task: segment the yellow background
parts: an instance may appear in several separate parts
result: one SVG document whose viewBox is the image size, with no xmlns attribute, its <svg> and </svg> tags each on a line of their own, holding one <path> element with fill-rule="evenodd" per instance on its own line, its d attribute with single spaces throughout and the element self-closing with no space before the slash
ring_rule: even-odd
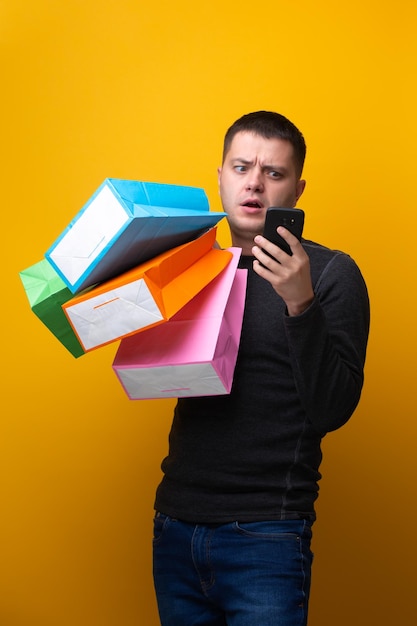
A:
<svg viewBox="0 0 417 626">
<path fill-rule="evenodd" d="M 1 136 L 2 398 L 0 444 L 0 625 L 5 626 L 125 626 L 158 624 L 151 577 L 151 523 L 154 491 L 160 477 L 159 464 L 165 453 L 173 403 L 169 401 L 129 402 L 111 369 L 115 345 L 74 360 L 31 312 L 17 272 L 37 262 L 106 176 L 205 187 L 213 210 L 220 210 L 216 177 L 224 131 L 241 114 L 264 107 L 287 114 L 304 132 L 308 144 L 307 189 L 300 205 L 306 212 L 305 236 L 353 254 L 367 279 L 372 305 L 372 323 L 363 400 L 349 424 L 325 440 L 323 472 L 314 541 L 315 557 L 310 626 L 415 625 L 416 549 L 416 324 L 417 316 L 415 234 L 416 226 L 416 7 L 412 0 L 353 0 L 341 3 L 324 0 L 264 3 L 222 0 L 201 3 L 184 0 L 145 3 L 138 0 L 2 0 L 0 4 L 1 83 Z M 220 228 L 222 244 L 228 244 L 227 228 Z"/>
</svg>

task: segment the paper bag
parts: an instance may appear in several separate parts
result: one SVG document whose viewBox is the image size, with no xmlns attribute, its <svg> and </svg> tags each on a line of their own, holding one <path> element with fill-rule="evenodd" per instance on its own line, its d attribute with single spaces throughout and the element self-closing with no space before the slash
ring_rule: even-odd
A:
<svg viewBox="0 0 417 626">
<path fill-rule="evenodd" d="M 214 228 L 195 240 L 177 247 L 119 276 L 72 299 L 62 306 L 83 348 L 87 351 L 170 319 L 188 302 L 224 269 L 232 257 L 231 253 L 225 250 L 213 249 L 217 230 Z"/>
<path fill-rule="evenodd" d="M 62 305 L 74 296 L 46 259 L 44 259 L 19 273 L 21 279 L 32 310 L 35 314 L 75 358 L 85 353 L 62 309 Z"/>
<path fill-rule="evenodd" d="M 85 288 L 112 278 L 174 247 L 190 241 L 215 225 L 226 215 L 222 212 L 210 212 L 206 193 L 199 188 L 109 178 L 105 180 L 56 241 L 49 249 L 45 255 L 72 292 L 77 293 Z"/>
<path fill-rule="evenodd" d="M 113 363 L 113 368 L 129 398 L 133 400 L 138 399 L 222 395 L 230 393 L 239 345 L 246 291 L 247 270 L 237 269 L 241 249 L 229 248 L 234 257 L 226 269 L 168 322 L 122 340 Z"/>
</svg>

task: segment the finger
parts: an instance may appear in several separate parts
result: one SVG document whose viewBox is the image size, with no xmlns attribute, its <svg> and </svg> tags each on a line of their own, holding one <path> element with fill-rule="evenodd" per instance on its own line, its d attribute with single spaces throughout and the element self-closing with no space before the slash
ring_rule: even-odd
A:
<svg viewBox="0 0 417 626">
<path fill-rule="evenodd" d="M 277 228 L 277 232 L 288 245 L 290 248 L 292 253 L 294 253 L 294 249 L 298 249 L 301 244 L 301 243 L 297 237 L 287 229 L 284 227 L 280 226 Z"/>
<path fill-rule="evenodd" d="M 274 256 L 258 246 L 254 246 L 252 250 L 253 255 L 258 262 L 261 267 L 271 272 L 276 273 L 278 272 L 281 265 L 282 265 L 280 261 Z M 283 254 L 278 248 L 277 251 L 278 255 L 280 252 Z"/>
<path fill-rule="evenodd" d="M 281 249 L 280 247 L 273 243 L 269 240 L 262 236 L 255 237 L 255 241 L 261 251 L 273 257 L 274 261 L 280 263 L 284 263 L 288 260 L 289 256 L 286 251 Z"/>
</svg>

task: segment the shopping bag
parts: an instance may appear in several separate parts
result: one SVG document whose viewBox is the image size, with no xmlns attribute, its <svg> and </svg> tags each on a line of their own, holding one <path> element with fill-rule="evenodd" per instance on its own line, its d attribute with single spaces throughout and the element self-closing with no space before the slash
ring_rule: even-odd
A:
<svg viewBox="0 0 417 626">
<path fill-rule="evenodd" d="M 200 188 L 108 178 L 101 185 L 56 241 L 44 254 L 71 291 L 76 294 L 85 288 L 112 278 L 174 247 L 190 241 L 215 225 L 226 215 L 222 212 L 210 212 L 206 193 Z"/>
<path fill-rule="evenodd" d="M 241 249 L 229 248 L 234 256 L 226 269 L 170 320 L 163 324 L 122 340 L 113 362 L 113 368 L 128 397 L 133 400 L 140 399 L 221 395 L 230 394 L 239 345 L 246 292 L 247 270 L 237 269 Z"/>
<path fill-rule="evenodd" d="M 32 310 L 35 314 L 57 338 L 73 356 L 77 358 L 85 353 L 62 309 L 62 305 L 74 296 L 46 259 L 44 259 L 19 273 L 21 279 Z"/>
<path fill-rule="evenodd" d="M 196 239 L 166 252 L 147 262 L 78 296 L 74 297 L 62 306 L 85 352 L 170 319 L 188 302 L 224 269 L 233 255 L 226 250 L 214 249 L 216 229 L 212 228 L 208 232 Z"/>
</svg>

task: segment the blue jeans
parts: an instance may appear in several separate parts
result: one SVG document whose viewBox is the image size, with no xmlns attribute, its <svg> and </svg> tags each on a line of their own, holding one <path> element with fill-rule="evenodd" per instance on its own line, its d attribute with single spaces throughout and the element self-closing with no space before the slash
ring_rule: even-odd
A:
<svg viewBox="0 0 417 626">
<path fill-rule="evenodd" d="M 162 626 L 306 626 L 311 574 L 312 554 L 310 550 L 311 534 L 311 524 L 305 520 L 217 524 L 204 525 L 185 523 L 158 513 L 154 520 L 154 550 L 153 555 L 154 581 L 160 617 Z"/>
</svg>

